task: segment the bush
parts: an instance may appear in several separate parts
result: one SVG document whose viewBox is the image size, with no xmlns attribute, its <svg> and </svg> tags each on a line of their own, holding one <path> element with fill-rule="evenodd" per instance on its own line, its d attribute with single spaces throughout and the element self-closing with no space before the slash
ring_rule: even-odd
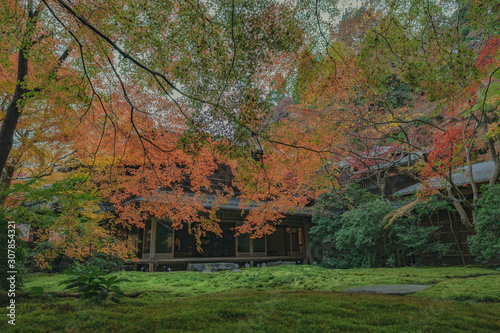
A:
<svg viewBox="0 0 500 333">
<path fill-rule="evenodd" d="M 26 262 L 31 271 L 36 272 L 52 273 L 57 272 L 62 272 L 61 263 L 64 263 L 63 258 L 64 260 L 64 255 L 59 255 L 47 262 L 47 264 L 40 267 L 40 265 L 37 265 L 37 258 L 41 257 L 45 257 L 50 252 L 53 247 L 52 243 L 48 241 L 41 241 L 33 245 L 29 248 Z"/>
<path fill-rule="evenodd" d="M 119 256 L 115 255 L 111 255 L 103 253 L 97 253 L 87 260 L 86 265 L 97 268 L 105 272 L 109 273 L 118 271 L 121 264 L 123 264 L 123 260 Z"/>
<path fill-rule="evenodd" d="M 106 273 L 110 273 L 118 271 L 122 260 L 118 256 L 114 255 L 110 255 L 103 253 L 96 253 L 86 261 L 82 263 L 78 261 L 74 261 L 71 265 L 68 271 L 86 274 L 92 271 L 97 269 L 102 271 Z"/>
<path fill-rule="evenodd" d="M 477 235 L 469 236 L 468 241 L 471 253 L 477 255 L 481 258 L 488 260 L 493 259 L 500 259 L 500 184 L 489 187 L 485 187 L 482 198 L 478 202 L 478 206 L 480 207 L 477 212 L 476 223 Z"/>
<path fill-rule="evenodd" d="M 80 300 L 86 300 L 90 303 L 99 304 L 106 304 L 107 300 L 109 299 L 114 302 L 119 302 L 118 297 L 125 296 L 117 284 L 129 280 L 121 279 L 115 276 L 107 277 L 100 276 L 104 273 L 100 269 L 95 269 L 87 273 L 73 272 L 67 272 L 73 275 L 61 283 L 67 285 L 63 290 L 72 289 L 76 289 L 82 293 Z"/>
<path fill-rule="evenodd" d="M 335 235 L 341 226 L 341 219 L 344 212 L 357 207 L 363 202 L 374 200 L 376 196 L 367 191 L 363 190 L 357 185 L 350 184 L 343 190 L 334 190 L 330 192 L 322 194 L 319 198 L 317 203 L 314 208 L 314 212 L 312 218 L 313 225 L 310 229 L 311 244 L 312 248 L 321 249 L 323 258 L 326 259 L 336 257 L 338 252 L 335 248 Z"/>
<path fill-rule="evenodd" d="M 335 244 L 341 255 L 343 268 L 354 267 L 377 267 L 388 266 L 387 262 L 394 252 L 393 249 L 395 244 L 391 243 L 391 230 L 385 228 L 381 221 L 392 209 L 389 203 L 379 199 L 374 201 L 368 202 L 362 205 L 358 208 L 347 211 L 342 215 L 341 222 L 341 228 L 335 233 Z M 391 257 L 390 264 L 396 259 Z"/>
<path fill-rule="evenodd" d="M 394 209 L 392 205 L 367 191 L 351 186 L 340 196 L 337 192 L 326 195 L 321 198 L 318 210 L 313 214 L 313 222 L 315 226 L 311 228 L 312 245 L 322 247 L 324 259 L 320 266 L 336 268 L 375 267 L 389 267 L 405 265 L 406 257 L 428 253 L 439 259 L 450 247 L 438 241 L 434 236 L 435 232 L 439 227 L 423 226 L 420 222 L 424 214 L 436 209 L 436 203 L 430 203 L 422 204 L 415 209 L 412 215 L 400 218 L 388 226 L 382 223 L 385 216 Z"/>
</svg>

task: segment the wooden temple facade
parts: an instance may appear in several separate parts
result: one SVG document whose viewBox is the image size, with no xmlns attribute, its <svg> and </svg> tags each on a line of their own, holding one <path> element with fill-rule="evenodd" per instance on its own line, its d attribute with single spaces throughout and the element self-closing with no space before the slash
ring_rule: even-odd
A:
<svg viewBox="0 0 500 333">
<path fill-rule="evenodd" d="M 139 230 L 133 237 L 136 246 L 139 250 L 138 255 L 138 261 L 135 265 L 136 270 L 151 271 L 181 270 L 186 268 L 188 263 L 236 263 L 242 266 L 246 265 L 254 266 L 282 261 L 293 262 L 299 264 L 312 262 L 312 258 L 309 238 L 310 214 L 287 215 L 280 224 L 276 226 L 276 230 L 273 234 L 258 238 L 253 238 L 248 234 L 236 236 L 233 228 L 244 221 L 240 210 L 220 209 L 217 214 L 221 221 L 222 237 L 210 232 L 201 239 L 201 252 L 197 250 L 195 236 L 189 233 L 186 227 L 176 231 L 169 221 L 153 218 L 147 222 L 145 228 Z"/>
</svg>

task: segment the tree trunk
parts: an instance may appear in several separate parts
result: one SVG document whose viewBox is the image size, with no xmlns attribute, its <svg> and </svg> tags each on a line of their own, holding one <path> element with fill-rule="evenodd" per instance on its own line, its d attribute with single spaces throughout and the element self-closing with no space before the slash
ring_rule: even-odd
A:
<svg viewBox="0 0 500 333">
<path fill-rule="evenodd" d="M 19 121 L 22 109 L 22 104 L 28 91 L 25 86 L 25 79 L 28 74 L 28 61 L 27 54 L 29 51 L 31 46 L 28 44 L 19 50 L 17 79 L 15 91 L 12 99 L 6 111 L 5 117 L 0 130 L 0 170 L 3 171 L 6 165 L 9 154 L 13 145 L 13 141 L 15 130 Z"/>
<path fill-rule="evenodd" d="M 459 214 L 461 223 L 468 229 L 471 230 L 475 230 L 475 226 L 470 221 L 465 210 L 458 200 L 457 199 L 453 197 L 453 198 L 446 197 L 446 199 L 445 200 L 452 204 Z"/>
<path fill-rule="evenodd" d="M 22 112 L 22 108 L 25 101 L 28 90 L 25 82 L 28 75 L 28 57 L 33 45 L 32 39 L 40 12 L 41 12 L 42 5 L 40 5 L 38 9 L 34 12 L 30 10 L 29 17 L 26 27 L 26 31 L 22 37 L 21 44 L 18 54 L 17 74 L 15 91 L 11 101 L 6 110 L 5 116 L 0 131 L 0 172 L 3 172 L 7 162 L 14 140 L 14 134 Z"/>
<path fill-rule="evenodd" d="M 0 206 L 1 208 L 4 204 L 7 198 L 7 194 L 6 190 L 10 187 L 15 170 L 14 166 L 8 163 L 5 167 L 4 174 L 3 172 L 1 177 L 0 184 Z"/>
<path fill-rule="evenodd" d="M 495 164 L 495 169 L 490 179 L 489 184 L 491 186 L 496 184 L 500 176 L 500 159 L 497 155 L 493 160 Z"/>
</svg>

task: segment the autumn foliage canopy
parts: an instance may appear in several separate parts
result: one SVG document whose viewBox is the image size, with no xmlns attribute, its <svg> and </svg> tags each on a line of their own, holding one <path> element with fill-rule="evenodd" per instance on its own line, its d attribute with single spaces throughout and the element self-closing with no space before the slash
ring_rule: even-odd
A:
<svg viewBox="0 0 500 333">
<path fill-rule="evenodd" d="M 499 4 L 495 1 L 423 1 L 417 0 L 367 1 L 360 7 L 341 10 L 337 1 L 71 1 L 59 0 L 25 1 L 1 0 L 0 101 L 2 128 L 0 133 L 1 201 L 6 217 L 36 226 L 38 241 L 46 245 L 36 259 L 41 266 L 61 253 L 80 259 L 98 251 L 133 258 L 134 246 L 121 240 L 128 229 L 143 226 L 151 216 L 170 220 L 174 228 L 186 228 L 199 239 L 208 232 L 221 234 L 216 210 L 234 196 L 240 199 L 242 211 L 252 206 L 238 232 L 260 237 L 273 232 L 285 213 L 293 213 L 313 203 L 320 193 L 375 173 L 381 193 L 396 164 L 401 172 L 424 184 L 419 201 L 435 193 L 455 207 L 468 227 L 475 228 L 463 209 L 475 207 L 477 198 L 456 198 L 456 186 L 450 180 L 454 170 L 484 160 L 493 160 L 497 168 L 489 183 L 496 183 L 500 174 L 499 135 L 500 57 Z M 231 176 L 224 182 L 216 182 L 214 174 L 227 169 Z"/>
</svg>

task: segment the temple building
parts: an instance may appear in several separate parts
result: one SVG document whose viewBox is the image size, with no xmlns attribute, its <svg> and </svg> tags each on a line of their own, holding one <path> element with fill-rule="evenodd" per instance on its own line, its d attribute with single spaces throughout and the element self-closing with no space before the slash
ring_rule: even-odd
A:
<svg viewBox="0 0 500 333">
<path fill-rule="evenodd" d="M 235 263 L 241 266 L 254 266 L 283 261 L 296 264 L 309 263 L 313 261 L 309 242 L 309 229 L 311 221 L 311 213 L 308 209 L 303 213 L 286 216 L 280 224 L 276 226 L 276 232 L 261 238 L 252 238 L 250 234 L 235 235 L 234 228 L 239 224 L 243 223 L 244 218 L 238 203 L 239 199 L 232 199 L 230 203 L 221 207 L 217 212 L 222 232 L 221 237 L 211 232 L 201 239 L 201 251 L 197 251 L 195 235 L 191 234 L 186 226 L 179 230 L 175 230 L 169 221 L 153 218 L 147 221 L 144 229 L 138 229 L 136 234 L 132 235 L 135 240 L 135 246 L 139 249 L 138 256 L 139 261 L 135 265 L 137 269 L 151 271 L 160 271 L 178 269 L 185 269 L 189 263 Z"/>
</svg>

